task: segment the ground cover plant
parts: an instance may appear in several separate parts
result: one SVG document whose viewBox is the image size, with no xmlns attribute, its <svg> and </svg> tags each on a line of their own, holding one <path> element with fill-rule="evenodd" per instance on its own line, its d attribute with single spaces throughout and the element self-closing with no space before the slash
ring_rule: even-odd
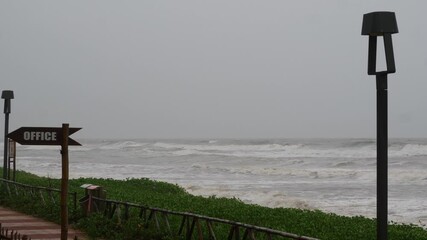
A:
<svg viewBox="0 0 427 240">
<path fill-rule="evenodd" d="M 107 191 L 107 198 L 182 212 L 188 212 L 260 226 L 301 235 L 324 239 L 335 239 L 339 240 L 346 239 L 376 239 L 376 221 L 361 216 L 355 217 L 348 217 L 316 211 L 282 208 L 269 208 L 256 205 L 246 204 L 237 199 L 220 198 L 213 196 L 208 198 L 190 195 L 182 188 L 176 185 L 147 179 L 130 179 L 124 180 L 81 178 L 70 180 L 69 190 L 77 192 L 79 198 L 84 197 L 84 190 L 80 186 L 87 183 L 103 186 Z M 71 221 L 93 237 L 101 237 L 105 239 L 180 239 L 169 237 L 150 228 L 145 228 L 137 218 L 131 218 L 127 221 L 116 219 L 108 219 L 101 215 L 95 214 L 87 218 L 83 217 L 80 210 L 70 213 Z M 23 197 L 21 200 L 13 199 L 8 199 L 7 194 L 1 193 L 0 198 L 0 204 L 10 206 L 24 212 L 46 218 L 52 221 L 59 222 L 59 207 L 55 206 L 49 207 L 42 207 L 39 202 L 33 202 Z M 423 240 L 427 239 L 427 231 L 420 227 L 413 225 L 391 224 L 389 228 L 389 240 L 412 240 L 416 239 Z M 24 172 L 17 172 L 17 181 L 21 183 L 58 188 L 60 187 L 60 180 L 40 177 Z"/>
</svg>

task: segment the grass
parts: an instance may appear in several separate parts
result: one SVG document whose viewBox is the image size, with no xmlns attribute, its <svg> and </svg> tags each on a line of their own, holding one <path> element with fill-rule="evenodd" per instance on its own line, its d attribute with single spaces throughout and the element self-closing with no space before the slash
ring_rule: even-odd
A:
<svg viewBox="0 0 427 240">
<path fill-rule="evenodd" d="M 136 203 L 148 206 L 167 209 L 182 212 L 188 212 L 261 226 L 301 235 L 330 240 L 376 239 L 376 221 L 361 216 L 355 217 L 348 217 L 317 211 L 283 208 L 269 208 L 256 205 L 246 204 L 237 199 L 220 198 L 213 196 L 208 198 L 190 195 L 182 188 L 176 185 L 147 179 L 130 179 L 124 180 L 81 178 L 70 180 L 69 190 L 77 192 L 79 198 L 84 196 L 84 190 L 79 187 L 83 184 L 88 183 L 103 186 L 107 191 L 107 197 L 111 199 Z M 139 219 L 132 219 L 126 222 L 120 222 L 116 219 L 110 220 L 97 214 L 85 219 L 78 211 L 71 213 L 72 221 L 93 237 L 102 237 L 106 239 L 171 239 L 149 229 L 142 228 Z M 7 199 L 5 194 L 0 195 L 0 205 L 7 205 L 27 213 L 40 216 L 59 223 L 59 207 L 44 207 L 37 203 L 31 203 L 26 200 L 22 201 Z M 389 240 L 427 240 L 427 231 L 420 227 L 414 225 L 393 224 L 389 226 Z M 60 188 L 60 180 L 41 177 L 18 171 L 17 176 L 18 182 L 33 185 Z"/>
</svg>

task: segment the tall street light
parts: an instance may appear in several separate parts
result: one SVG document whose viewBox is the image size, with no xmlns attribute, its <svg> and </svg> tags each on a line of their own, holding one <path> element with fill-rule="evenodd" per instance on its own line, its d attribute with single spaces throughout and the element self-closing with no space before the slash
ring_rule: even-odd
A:
<svg viewBox="0 0 427 240">
<path fill-rule="evenodd" d="M 3 173 L 3 177 L 4 179 L 8 179 L 8 168 L 7 170 L 8 162 L 8 137 L 7 139 L 9 124 L 9 115 L 11 111 L 11 101 L 14 97 L 14 95 L 13 91 L 9 90 L 2 91 L 1 99 L 5 99 L 4 104 L 5 124 L 4 144 L 4 158 Z"/>
<path fill-rule="evenodd" d="M 368 75 L 376 75 L 377 103 L 377 240 L 387 240 L 388 208 L 388 135 L 387 88 L 387 74 L 396 72 L 391 34 L 398 33 L 397 21 L 394 12 L 371 12 L 363 15 L 362 35 L 369 35 L 368 66 Z M 386 65 L 386 71 L 376 71 L 377 37 L 382 35 L 384 43 Z"/>
</svg>

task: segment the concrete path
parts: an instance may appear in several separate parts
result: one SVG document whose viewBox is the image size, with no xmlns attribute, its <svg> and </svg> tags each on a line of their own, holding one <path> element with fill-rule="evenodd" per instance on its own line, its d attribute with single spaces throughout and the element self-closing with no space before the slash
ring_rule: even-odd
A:
<svg viewBox="0 0 427 240">
<path fill-rule="evenodd" d="M 50 222 L 31 216 L 26 215 L 0 206 L 0 223 L 3 230 L 2 232 L 7 229 L 9 230 L 9 237 L 11 231 L 17 232 L 20 236 L 27 235 L 30 239 L 35 240 L 50 240 L 54 239 L 57 240 L 61 238 L 61 229 L 60 225 Z M 73 240 L 77 236 L 77 240 L 84 240 L 89 239 L 85 234 L 77 230 L 69 228 L 68 231 L 68 239 Z"/>
</svg>

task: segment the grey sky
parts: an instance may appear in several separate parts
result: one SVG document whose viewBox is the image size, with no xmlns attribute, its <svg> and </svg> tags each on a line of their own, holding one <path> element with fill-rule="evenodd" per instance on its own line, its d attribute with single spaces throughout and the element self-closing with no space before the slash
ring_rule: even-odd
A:
<svg viewBox="0 0 427 240">
<path fill-rule="evenodd" d="M 426 1 L 319 0 L 291 1 L 229 0 L 195 1 L 12 1 L 0 0 L 0 90 L 14 89 L 10 130 L 23 126 L 59 126 L 66 121 L 72 127 L 83 127 L 76 137 L 98 138 L 203 137 L 209 138 L 234 137 L 375 137 L 375 77 L 367 75 L 367 37 L 360 34 L 363 14 L 374 11 L 396 11 L 400 34 L 393 35 L 397 73 L 389 76 L 389 137 L 427 137 L 427 54 Z"/>
</svg>

